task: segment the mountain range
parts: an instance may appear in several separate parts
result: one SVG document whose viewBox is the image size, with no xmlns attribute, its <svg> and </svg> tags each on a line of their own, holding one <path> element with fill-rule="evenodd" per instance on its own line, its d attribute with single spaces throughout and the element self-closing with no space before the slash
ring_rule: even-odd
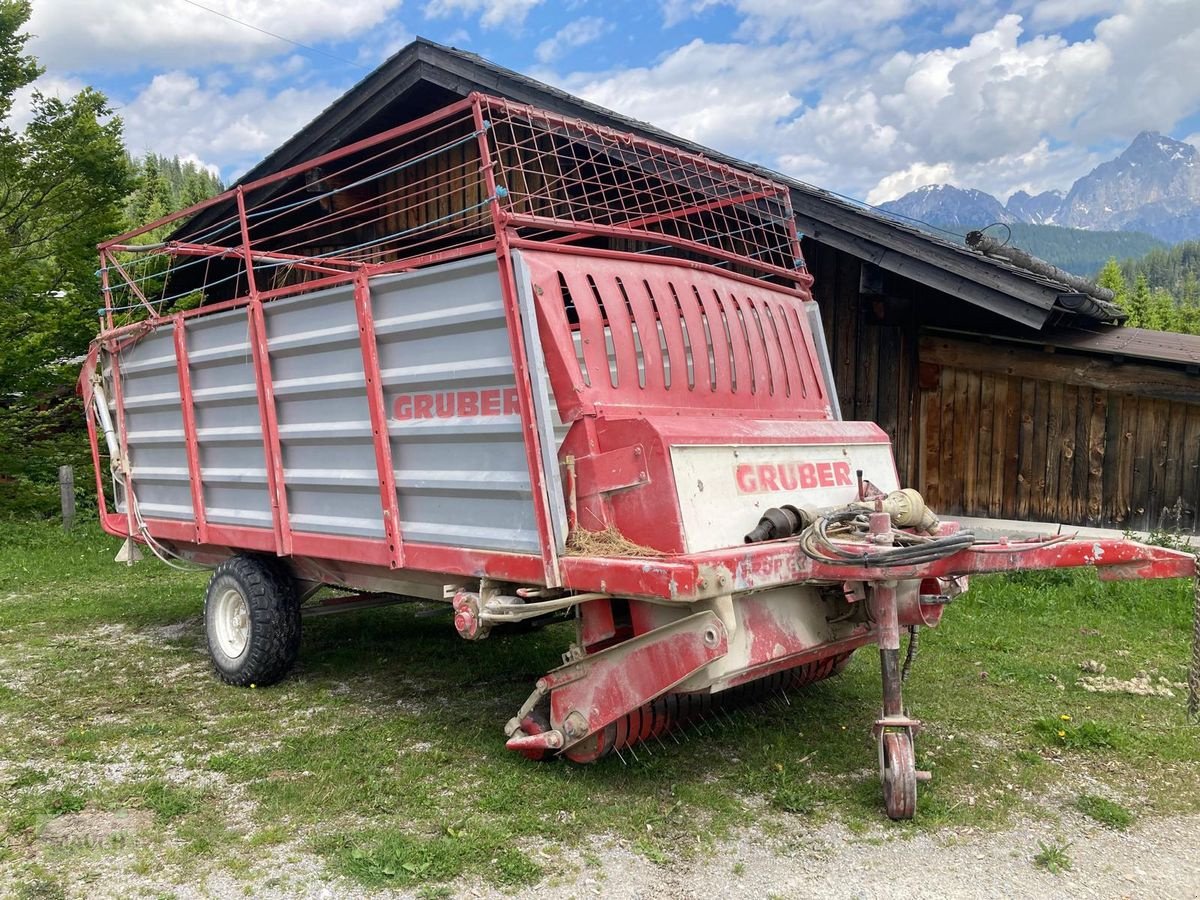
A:
<svg viewBox="0 0 1200 900">
<path fill-rule="evenodd" d="M 927 185 L 881 205 L 880 209 L 930 224 L 958 229 L 980 228 L 992 223 L 1058 226 L 1089 231 L 1140 232 L 1169 243 L 1200 238 L 1200 149 L 1148 130 L 1139 134 L 1124 152 L 1078 179 L 1068 191 L 1047 191 L 1033 196 L 1022 190 L 1015 193 L 1004 203 L 986 192 L 943 184 Z"/>
</svg>

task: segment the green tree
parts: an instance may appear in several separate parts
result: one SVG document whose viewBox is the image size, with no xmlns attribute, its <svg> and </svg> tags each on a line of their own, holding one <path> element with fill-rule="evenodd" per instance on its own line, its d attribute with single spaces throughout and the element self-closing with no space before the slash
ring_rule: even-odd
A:
<svg viewBox="0 0 1200 900">
<path fill-rule="evenodd" d="M 1126 301 L 1127 286 L 1120 266 L 1115 257 L 1110 257 L 1097 276 L 1096 283 L 1101 287 L 1113 291 L 1115 302 L 1119 305 L 1124 306 Z"/>
<path fill-rule="evenodd" d="M 86 443 L 80 431 L 81 412 L 73 390 L 81 356 L 94 333 L 100 304 L 95 244 L 120 229 L 123 201 L 131 188 L 131 177 L 122 140 L 122 127 L 102 94 L 88 87 L 68 101 L 33 93 L 32 119 L 22 131 L 0 125 L 0 332 L 5 338 L 5 352 L 0 355 L 0 509 L 32 511 L 49 501 L 56 466 L 71 461 L 85 473 Z M 24 50 L 28 36 L 22 31 L 30 14 L 29 0 L 0 0 L 0 111 L 11 111 L 16 91 L 31 84 L 42 69 Z"/>
<path fill-rule="evenodd" d="M 1154 326 L 1149 324 L 1150 309 L 1152 301 L 1152 296 L 1147 277 L 1143 274 L 1138 274 L 1132 291 L 1127 294 L 1125 306 L 1129 316 L 1127 324 L 1134 327 L 1149 328 Z"/>
</svg>

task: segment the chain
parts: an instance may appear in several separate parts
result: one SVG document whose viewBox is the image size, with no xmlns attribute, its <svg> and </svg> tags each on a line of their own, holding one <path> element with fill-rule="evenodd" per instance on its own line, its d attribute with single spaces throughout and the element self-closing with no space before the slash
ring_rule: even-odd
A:
<svg viewBox="0 0 1200 900">
<path fill-rule="evenodd" d="M 1193 635 L 1191 664 L 1188 676 L 1188 711 L 1189 721 L 1195 724 L 1200 724 L 1200 556 L 1197 556 L 1194 583 Z"/>
</svg>

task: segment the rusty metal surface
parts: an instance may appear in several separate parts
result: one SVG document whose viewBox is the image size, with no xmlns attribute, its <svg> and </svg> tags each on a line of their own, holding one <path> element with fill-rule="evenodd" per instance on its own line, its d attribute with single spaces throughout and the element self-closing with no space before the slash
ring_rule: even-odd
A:
<svg viewBox="0 0 1200 900">
<path fill-rule="evenodd" d="M 565 734 L 567 748 L 669 690 L 697 670 L 728 652 L 728 639 L 724 625 L 714 612 L 700 612 L 560 668 L 546 675 L 543 680 L 551 692 L 551 723 Z"/>
<path fill-rule="evenodd" d="M 1158 578 L 1192 578 L 1196 557 L 1184 552 L 1122 540 L 1063 541 L 1055 544 L 1018 542 L 973 547 L 932 563 L 884 569 L 817 563 L 800 554 L 793 541 L 786 540 L 690 555 L 676 555 L 650 559 L 578 557 L 563 559 L 564 584 L 582 590 L 605 590 L 611 593 L 687 602 L 728 592 L 757 590 L 789 583 L 904 580 L 1075 567 L 1096 567 L 1101 579 Z"/>
</svg>

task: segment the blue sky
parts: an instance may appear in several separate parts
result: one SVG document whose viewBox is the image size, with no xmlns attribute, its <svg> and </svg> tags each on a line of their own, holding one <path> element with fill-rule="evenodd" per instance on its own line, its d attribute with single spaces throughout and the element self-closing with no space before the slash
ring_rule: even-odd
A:
<svg viewBox="0 0 1200 900">
<path fill-rule="evenodd" d="M 1015 190 L 1063 189 L 1147 129 L 1200 142 L 1200 3 L 1195 0 L 857 0 L 565 0 L 105 0 L 35 0 L 30 49 L 47 65 L 40 88 L 63 95 L 90 83 L 107 93 L 125 122 L 129 147 L 196 159 L 231 181 L 299 129 L 321 109 L 417 34 L 473 52 L 694 140 L 854 197 L 880 203 L 926 183 L 945 182 L 987 190 L 1004 199 Z M 246 25 L 275 33 L 312 49 L 301 48 Z"/>
</svg>

